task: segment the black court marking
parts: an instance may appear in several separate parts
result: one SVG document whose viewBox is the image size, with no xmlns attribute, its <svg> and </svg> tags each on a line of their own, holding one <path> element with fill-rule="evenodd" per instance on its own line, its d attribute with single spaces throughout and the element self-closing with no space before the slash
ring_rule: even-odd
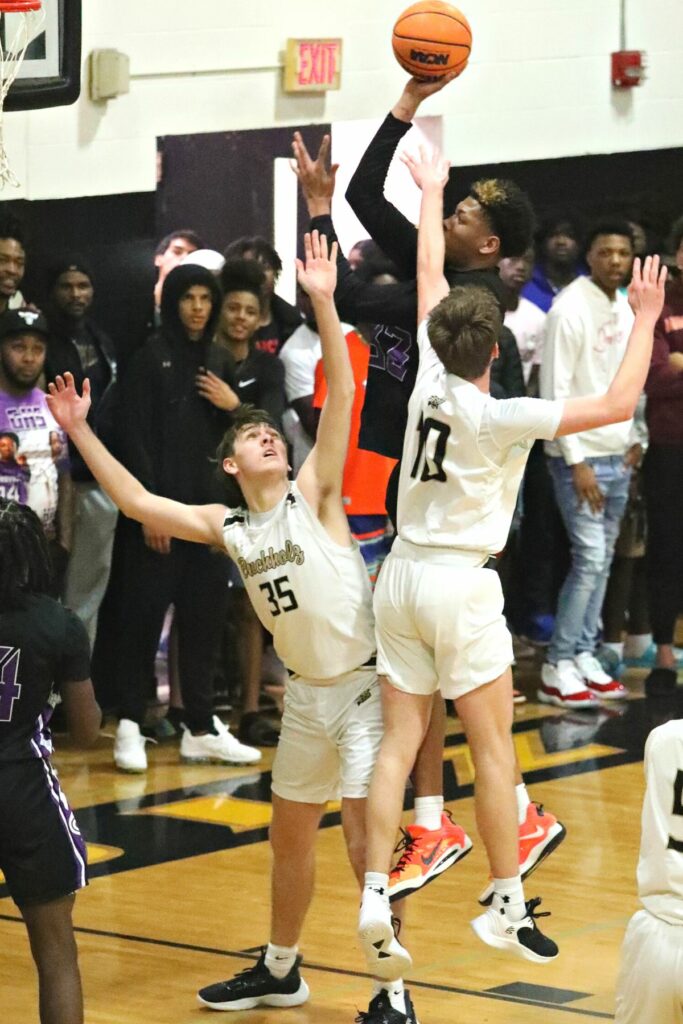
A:
<svg viewBox="0 0 683 1024">
<path fill-rule="evenodd" d="M 525 995 L 510 994 L 497 990 L 474 990 L 461 987 L 424 982 L 412 979 L 405 979 L 407 984 L 413 989 L 419 989 L 525 1005 L 611 1021 L 614 1017 L 609 1013 L 555 1003 Z M 259 958 L 244 951 L 229 950 L 186 943 L 78 926 L 74 926 L 74 933 L 121 940 L 129 942 L 237 959 L 248 959 L 255 961 Z M 307 970 L 340 976 L 364 979 L 371 979 L 371 975 L 364 972 L 350 970 L 304 961 Z M 536 989 L 547 992 L 558 991 L 517 982 L 520 991 Z M 12 915 L 0 914 L 0 920 L 23 924 L 23 919 Z M 512 984 L 500 988 L 515 988 Z"/>
<path fill-rule="evenodd" d="M 487 992 L 518 998 L 532 999 L 536 1001 L 543 1001 L 555 1005 L 563 1005 L 578 1000 L 588 998 L 593 994 L 535 984 L 520 982 L 516 982 L 490 988 Z"/>
</svg>

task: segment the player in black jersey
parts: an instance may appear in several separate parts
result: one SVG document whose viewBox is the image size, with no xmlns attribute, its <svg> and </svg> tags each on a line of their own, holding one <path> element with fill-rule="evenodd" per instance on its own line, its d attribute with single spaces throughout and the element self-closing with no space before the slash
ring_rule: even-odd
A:
<svg viewBox="0 0 683 1024">
<path fill-rule="evenodd" d="M 89 677 L 89 645 L 86 629 L 74 614 L 47 596 L 52 579 L 48 546 L 39 520 L 31 508 L 0 498 L 0 866 L 11 894 L 24 919 L 39 977 L 40 1024 L 83 1024 L 83 1001 L 72 922 L 73 894 L 88 883 L 85 843 L 50 762 L 52 746 L 49 724 L 54 706 L 62 696 L 70 735 L 79 746 L 90 746 L 98 735 L 101 717 Z"/>
</svg>

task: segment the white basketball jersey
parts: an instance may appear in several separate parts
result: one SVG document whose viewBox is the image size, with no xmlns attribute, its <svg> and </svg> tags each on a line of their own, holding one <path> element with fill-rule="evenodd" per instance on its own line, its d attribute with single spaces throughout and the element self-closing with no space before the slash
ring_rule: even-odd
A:
<svg viewBox="0 0 683 1024">
<path fill-rule="evenodd" d="M 683 925 L 683 720 L 679 719 L 655 728 L 648 738 L 645 749 L 646 792 L 643 806 L 640 856 L 637 874 L 639 896 L 644 907 L 654 915 L 670 924 Z"/>
<path fill-rule="evenodd" d="M 419 370 L 409 405 L 408 423 L 404 442 L 398 495 L 398 531 L 401 539 L 418 546 L 452 548 L 471 553 L 474 562 L 482 563 L 505 546 L 527 457 L 534 439 L 555 437 L 562 413 L 562 402 L 522 398 L 498 401 L 465 380 L 448 373 L 430 345 L 426 320 L 418 328 Z"/>
<path fill-rule="evenodd" d="M 275 650 L 288 669 L 314 683 L 324 685 L 334 682 L 336 677 L 364 665 L 376 652 L 371 589 L 364 563 L 357 544 L 345 548 L 333 541 L 306 502 L 295 482 L 276 508 L 265 514 L 255 514 L 243 508 L 227 510 L 223 531 L 225 547 L 239 568 L 247 593 L 262 624 L 273 636 Z"/>
</svg>

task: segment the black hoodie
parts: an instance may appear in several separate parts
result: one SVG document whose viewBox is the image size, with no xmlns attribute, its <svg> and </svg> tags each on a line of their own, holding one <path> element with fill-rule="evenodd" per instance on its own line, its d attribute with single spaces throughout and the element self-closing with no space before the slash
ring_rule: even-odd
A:
<svg viewBox="0 0 683 1024">
<path fill-rule="evenodd" d="M 161 303 L 161 327 L 133 357 L 123 383 L 122 434 L 123 461 L 133 474 L 152 492 L 188 503 L 204 503 L 220 499 L 219 486 L 214 480 L 213 458 L 218 444 L 231 421 L 230 414 L 216 408 L 196 390 L 196 377 L 201 368 L 210 369 L 234 388 L 236 384 L 229 354 L 212 342 L 221 305 L 221 293 L 214 276 L 199 265 L 184 264 L 171 271 L 164 284 Z M 178 308 L 180 299 L 194 284 L 208 287 L 213 297 L 212 312 L 201 339 L 191 342 L 180 319 Z"/>
</svg>

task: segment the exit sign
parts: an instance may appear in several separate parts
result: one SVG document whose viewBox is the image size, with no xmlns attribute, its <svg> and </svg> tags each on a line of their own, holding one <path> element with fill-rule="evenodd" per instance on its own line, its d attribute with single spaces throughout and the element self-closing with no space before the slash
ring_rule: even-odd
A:
<svg viewBox="0 0 683 1024">
<path fill-rule="evenodd" d="M 284 89 L 288 92 L 316 92 L 339 89 L 342 59 L 342 39 L 288 39 L 287 44 L 284 72 Z"/>
</svg>

